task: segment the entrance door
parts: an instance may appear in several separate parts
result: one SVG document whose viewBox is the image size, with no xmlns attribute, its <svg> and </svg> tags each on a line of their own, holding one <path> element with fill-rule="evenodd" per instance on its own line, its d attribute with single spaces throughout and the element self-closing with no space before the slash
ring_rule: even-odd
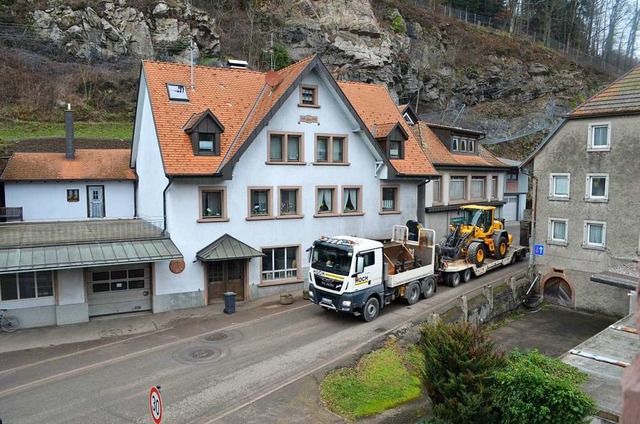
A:
<svg viewBox="0 0 640 424">
<path fill-rule="evenodd" d="M 507 203 L 502 207 L 502 217 L 507 221 L 513 221 L 517 220 L 517 210 L 518 200 L 517 196 L 505 196 L 504 199 Z"/>
<path fill-rule="evenodd" d="M 233 260 L 207 262 L 207 268 L 208 292 L 209 302 L 223 300 L 225 292 L 232 292 L 236 293 L 236 300 L 245 300 L 244 291 L 244 271 L 245 259 Z"/>
<path fill-rule="evenodd" d="M 104 218 L 105 214 L 104 201 L 104 186 L 87 186 L 88 194 L 88 218 Z"/>
</svg>

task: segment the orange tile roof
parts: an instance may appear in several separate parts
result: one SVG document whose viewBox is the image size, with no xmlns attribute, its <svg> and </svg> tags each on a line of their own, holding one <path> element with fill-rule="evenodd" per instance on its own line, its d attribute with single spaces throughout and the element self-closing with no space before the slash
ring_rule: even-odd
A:
<svg viewBox="0 0 640 424">
<path fill-rule="evenodd" d="M 568 118 L 595 115 L 604 115 L 632 113 L 640 112 L 640 66 L 637 66 L 631 70 L 613 83 L 589 99 L 584 103 L 569 114 Z"/>
<path fill-rule="evenodd" d="M 395 121 L 401 125 L 409 137 L 405 144 L 405 152 L 404 159 L 394 159 L 389 161 L 400 175 L 411 175 L 422 176 L 439 174 L 423 151 L 414 135 L 402 116 L 398 108 L 385 87 L 381 85 L 349 82 L 338 82 L 339 86 L 343 91 L 369 130 L 372 131 L 374 125 L 384 124 Z"/>
<path fill-rule="evenodd" d="M 503 168 L 508 167 L 499 160 L 484 147 L 478 143 L 476 144 L 479 151 L 479 155 L 462 154 L 455 154 L 451 153 L 430 128 L 426 122 L 420 121 L 417 125 L 413 126 L 414 133 L 421 142 L 424 150 L 435 166 L 466 166 L 499 167 Z"/>
<path fill-rule="evenodd" d="M 396 126 L 397 122 L 391 122 L 389 123 L 383 123 L 375 124 L 373 130 L 372 128 L 372 132 L 374 132 L 373 136 L 376 138 L 386 138 L 394 127 Z"/>
<path fill-rule="evenodd" d="M 130 149 L 110 149 L 106 150 L 78 149 L 75 153 L 75 159 L 69 160 L 65 158 L 65 153 L 41 153 L 19 152 L 14 153 L 6 167 L 0 179 L 6 181 L 40 181 L 63 180 L 136 180 L 136 175 L 130 167 Z"/>
</svg>

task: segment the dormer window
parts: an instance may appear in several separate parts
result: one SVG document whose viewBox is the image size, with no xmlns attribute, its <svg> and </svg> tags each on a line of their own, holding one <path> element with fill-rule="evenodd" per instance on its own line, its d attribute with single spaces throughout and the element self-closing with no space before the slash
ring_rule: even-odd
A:
<svg viewBox="0 0 640 424">
<path fill-rule="evenodd" d="M 460 135 L 455 135 L 451 137 L 451 151 L 455 153 L 476 153 L 476 140 L 475 138 L 459 136 Z"/>
<path fill-rule="evenodd" d="M 300 87 L 300 102 L 299 106 L 308 107 L 318 107 L 317 90 L 317 86 L 304 85 Z"/>
<path fill-rule="evenodd" d="M 388 157 L 391 159 L 402 159 L 403 155 L 402 154 L 403 141 L 391 140 L 389 142 L 389 148 Z"/>
<path fill-rule="evenodd" d="M 389 123 L 377 124 L 373 130 L 374 135 L 380 144 L 386 155 L 390 159 L 404 159 L 404 151 L 405 143 L 408 138 L 408 134 L 407 133 L 399 122 Z"/>
<path fill-rule="evenodd" d="M 190 137 L 194 154 L 195 155 L 208 156 L 206 155 L 218 156 L 222 153 L 220 152 L 221 142 L 221 135 L 224 131 L 224 127 L 211 111 L 208 109 L 201 113 L 192 115 L 185 126 L 184 130 Z"/>
<path fill-rule="evenodd" d="M 459 150 L 459 138 L 454 136 L 452 139 L 452 151 L 456 152 L 457 151 Z"/>
</svg>

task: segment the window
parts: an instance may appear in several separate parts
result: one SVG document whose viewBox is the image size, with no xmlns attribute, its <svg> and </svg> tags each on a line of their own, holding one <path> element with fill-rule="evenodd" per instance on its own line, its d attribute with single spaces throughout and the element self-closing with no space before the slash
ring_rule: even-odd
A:
<svg viewBox="0 0 640 424">
<path fill-rule="evenodd" d="M 149 288 L 149 276 L 145 268 L 133 268 L 131 269 L 125 269 L 103 270 L 95 271 L 89 273 L 90 279 L 90 286 L 92 293 L 115 292 L 128 290 Z"/>
<path fill-rule="evenodd" d="M 402 159 L 403 155 L 402 154 L 402 149 L 403 141 L 391 140 L 389 142 L 389 158 L 392 159 Z"/>
<path fill-rule="evenodd" d="M 451 177 L 450 181 L 450 185 L 449 196 L 452 201 L 458 200 L 462 200 L 466 199 L 466 177 Z"/>
<path fill-rule="evenodd" d="M 472 152 L 471 153 L 475 152 L 475 140 L 473 139 L 469 139 L 468 142 L 468 152 Z"/>
<path fill-rule="evenodd" d="M 298 254 L 299 248 L 296 246 L 289 247 L 263 248 L 262 251 L 265 255 L 262 259 L 262 281 L 289 280 L 298 279 Z"/>
<path fill-rule="evenodd" d="M 300 187 L 279 187 L 279 206 L 280 204 L 279 215 L 282 217 L 301 217 L 300 200 Z"/>
<path fill-rule="evenodd" d="M 492 197 L 496 199 L 499 198 L 499 186 L 498 182 L 499 180 L 498 176 L 493 176 L 492 179 Z"/>
<path fill-rule="evenodd" d="M 404 112 L 403 117 L 407 123 L 407 124 L 412 125 L 416 124 L 415 123 L 409 114 L 409 113 Z"/>
<path fill-rule="evenodd" d="M 432 179 L 433 185 L 433 202 L 440 202 L 442 201 L 441 190 L 441 180 L 439 179 L 434 179 L 433 181 Z"/>
<path fill-rule="evenodd" d="M 570 174 L 550 174 L 550 190 L 549 197 L 557 199 L 568 199 L 570 191 Z"/>
<path fill-rule="evenodd" d="M 316 138 L 316 157 L 315 159 L 316 163 L 326 163 L 345 164 L 347 161 L 347 149 L 346 136 L 336 136 L 318 135 Z"/>
<path fill-rule="evenodd" d="M 324 214 L 328 215 L 336 213 L 335 208 L 335 187 L 318 187 L 317 191 L 316 214 Z"/>
<path fill-rule="evenodd" d="M 587 174 L 586 179 L 586 201 L 608 201 L 608 174 Z"/>
<path fill-rule="evenodd" d="M 268 163 L 301 163 L 303 160 L 302 149 L 303 145 L 301 142 L 302 138 L 302 134 L 287 134 L 269 133 L 268 159 Z"/>
<path fill-rule="evenodd" d="M 67 189 L 67 202 L 78 202 L 79 200 L 79 189 Z"/>
<path fill-rule="evenodd" d="M 381 213 L 395 213 L 399 212 L 398 203 L 398 192 L 399 188 L 396 186 L 383 186 L 381 189 L 382 193 L 381 194 L 382 203 L 381 201 Z"/>
<path fill-rule="evenodd" d="M 300 106 L 307 106 L 318 107 L 317 94 L 317 86 L 300 86 Z"/>
<path fill-rule="evenodd" d="M 452 139 L 452 151 L 458 151 L 459 149 L 459 138 L 454 136 Z"/>
<path fill-rule="evenodd" d="M 200 188 L 200 219 L 206 221 L 227 220 L 226 207 L 226 190 L 222 187 L 207 187 L 203 188 Z"/>
<path fill-rule="evenodd" d="M 167 87 L 168 95 L 170 100 L 184 101 L 188 101 L 188 95 L 184 85 L 182 84 L 177 84 L 167 83 Z"/>
<path fill-rule="evenodd" d="M 465 138 L 461 138 L 460 141 L 460 151 L 462 152 L 466 152 L 467 150 L 467 139 Z"/>
<path fill-rule="evenodd" d="M 198 133 L 198 147 L 199 153 L 209 153 L 213 154 L 215 151 L 215 133 Z"/>
<path fill-rule="evenodd" d="M 265 218 L 272 217 L 271 192 L 271 187 L 254 187 L 249 189 L 249 212 L 248 214 L 250 218 Z"/>
<path fill-rule="evenodd" d="M 4 301 L 30 299 L 53 296 L 53 271 L 40 271 L 38 272 L 28 272 L 9 274 L 0 274 L 0 299 Z"/>
<path fill-rule="evenodd" d="M 584 228 L 584 247 L 591 248 L 603 249 L 605 247 L 606 227 L 606 222 L 589 221 L 585 221 Z"/>
<path fill-rule="evenodd" d="M 476 199 L 481 199 L 485 198 L 485 177 L 472 177 L 471 184 L 471 198 Z"/>
<path fill-rule="evenodd" d="M 610 138 L 611 128 L 610 123 L 595 123 L 589 125 L 589 144 L 587 150 L 594 151 L 606 151 L 610 150 Z"/>
<path fill-rule="evenodd" d="M 506 179 L 509 181 L 518 181 L 518 173 L 516 172 L 510 172 L 506 174 Z"/>
<path fill-rule="evenodd" d="M 342 204 L 343 202 L 342 211 L 345 214 L 362 214 L 362 209 L 361 205 L 362 203 L 362 196 L 361 187 L 351 186 L 343 186 L 343 191 Z"/>
<path fill-rule="evenodd" d="M 560 219 L 550 218 L 549 221 L 548 237 L 549 243 L 554 244 L 560 244 L 567 245 L 567 235 L 568 221 L 565 219 Z"/>
</svg>

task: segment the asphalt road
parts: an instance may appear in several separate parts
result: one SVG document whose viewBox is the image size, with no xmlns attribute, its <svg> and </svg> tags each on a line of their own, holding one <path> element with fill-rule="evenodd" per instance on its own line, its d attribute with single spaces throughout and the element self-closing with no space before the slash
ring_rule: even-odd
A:
<svg viewBox="0 0 640 424">
<path fill-rule="evenodd" d="M 318 371 L 339 365 L 367 351 L 394 330 L 415 320 L 480 285 L 503 279 L 508 275 L 526 269 L 526 261 L 493 272 L 454 289 L 440 285 L 435 296 L 411 306 L 399 303 L 386 307 L 375 322 L 364 323 L 355 317 L 328 312 L 311 303 L 301 302 L 288 309 L 274 313 L 265 310 L 262 316 L 212 331 L 210 327 L 196 321 L 180 327 L 178 331 L 163 331 L 131 338 L 104 346 L 80 345 L 72 352 L 31 362 L 21 362 L 14 357 L 0 355 L 0 417 L 4 423 L 149 423 L 148 393 L 151 386 L 160 384 L 164 406 L 163 423 L 256 422 L 295 422 L 279 414 L 296 402 L 297 418 L 309 422 L 330 422 L 332 417 L 321 418 L 312 406 L 305 410 L 305 390 L 295 394 L 299 399 L 281 397 L 283 404 L 264 409 L 259 402 L 267 397 L 278 399 L 278 393 Z"/>
</svg>

